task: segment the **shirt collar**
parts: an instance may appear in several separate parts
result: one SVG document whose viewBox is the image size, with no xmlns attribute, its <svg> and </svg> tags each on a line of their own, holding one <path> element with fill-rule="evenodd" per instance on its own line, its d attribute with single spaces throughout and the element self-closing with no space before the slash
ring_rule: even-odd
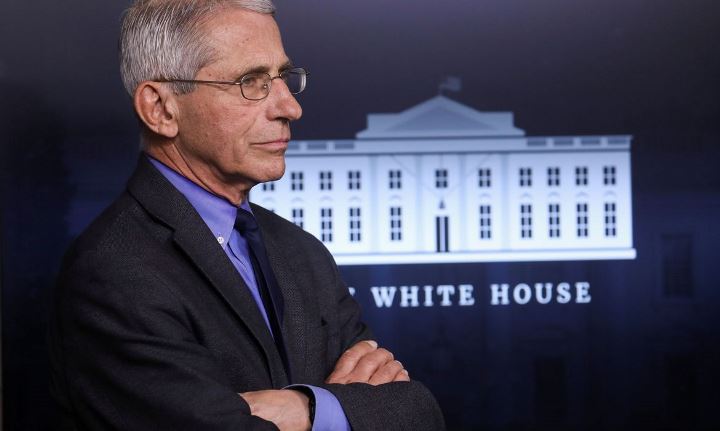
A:
<svg viewBox="0 0 720 431">
<path fill-rule="evenodd" d="M 220 245 L 225 249 L 227 245 L 233 230 L 238 208 L 223 198 L 213 194 L 188 179 L 159 161 L 148 155 L 148 159 L 160 172 L 169 181 L 186 197 L 212 232 Z M 240 207 L 252 213 L 247 198 L 241 203 Z"/>
</svg>

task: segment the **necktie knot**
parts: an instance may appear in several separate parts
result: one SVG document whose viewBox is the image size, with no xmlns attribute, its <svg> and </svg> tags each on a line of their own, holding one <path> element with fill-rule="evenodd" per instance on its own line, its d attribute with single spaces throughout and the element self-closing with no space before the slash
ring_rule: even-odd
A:
<svg viewBox="0 0 720 431">
<path fill-rule="evenodd" d="M 257 222 L 252 214 L 248 211 L 240 207 L 237 212 L 235 223 L 235 227 L 241 235 L 245 236 L 250 235 L 255 235 L 258 230 L 258 226 Z"/>
</svg>

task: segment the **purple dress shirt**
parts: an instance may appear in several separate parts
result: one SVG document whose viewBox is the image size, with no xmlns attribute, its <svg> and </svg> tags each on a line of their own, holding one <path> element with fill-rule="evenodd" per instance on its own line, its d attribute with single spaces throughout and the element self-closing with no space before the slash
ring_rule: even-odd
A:
<svg viewBox="0 0 720 431">
<path fill-rule="evenodd" d="M 228 201 L 209 192 L 152 157 L 148 156 L 151 163 L 186 197 L 202 218 L 247 285 L 269 330 L 272 334 L 267 314 L 264 307 L 250 259 L 249 249 L 246 240 L 234 229 L 234 225 L 238 209 Z M 351 427 L 337 398 L 331 393 L 325 389 L 309 385 L 292 385 L 287 388 L 295 386 L 303 386 L 309 388 L 313 393 L 316 405 L 314 423 L 311 431 L 350 431 Z M 246 199 L 241 203 L 240 207 L 252 213 L 249 203 Z"/>
</svg>

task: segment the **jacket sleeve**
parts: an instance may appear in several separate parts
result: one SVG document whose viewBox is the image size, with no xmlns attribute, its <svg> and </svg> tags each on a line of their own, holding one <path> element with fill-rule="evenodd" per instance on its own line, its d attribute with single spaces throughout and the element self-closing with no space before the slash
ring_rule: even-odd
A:
<svg viewBox="0 0 720 431">
<path fill-rule="evenodd" d="M 394 382 L 376 386 L 358 383 L 344 385 L 336 384 L 322 386 L 335 395 L 345 411 L 346 416 L 354 431 L 375 430 L 381 429 L 388 430 L 437 431 L 445 430 L 443 415 L 434 397 L 426 387 L 418 381 Z M 349 293 L 348 289 L 342 279 L 331 255 L 326 252 L 331 262 L 335 281 L 334 286 L 340 325 L 340 332 L 342 340 L 341 348 L 336 357 L 335 362 L 344 351 L 359 341 L 373 338 L 372 333 L 361 321 L 359 305 Z"/>
<path fill-rule="evenodd" d="M 211 354 L 195 340 L 181 304 L 160 280 L 142 270 L 142 262 L 128 262 L 124 265 L 111 264 L 88 253 L 75 261 L 61 274 L 53 301 L 53 313 L 49 331 L 49 339 L 53 380 L 52 389 L 62 408 L 67 426 L 77 430 L 139 430 L 278 430 L 273 424 L 251 415 L 248 404 L 225 383 L 227 379 Z"/>
</svg>

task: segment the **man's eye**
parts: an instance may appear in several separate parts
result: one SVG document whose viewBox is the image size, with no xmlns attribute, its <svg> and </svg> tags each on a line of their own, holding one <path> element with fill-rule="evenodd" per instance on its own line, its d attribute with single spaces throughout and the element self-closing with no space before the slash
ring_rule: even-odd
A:
<svg viewBox="0 0 720 431">
<path fill-rule="evenodd" d="M 257 76 L 249 75 L 242 78 L 241 82 L 244 87 L 254 87 L 258 85 L 259 83 L 259 79 Z"/>
</svg>

